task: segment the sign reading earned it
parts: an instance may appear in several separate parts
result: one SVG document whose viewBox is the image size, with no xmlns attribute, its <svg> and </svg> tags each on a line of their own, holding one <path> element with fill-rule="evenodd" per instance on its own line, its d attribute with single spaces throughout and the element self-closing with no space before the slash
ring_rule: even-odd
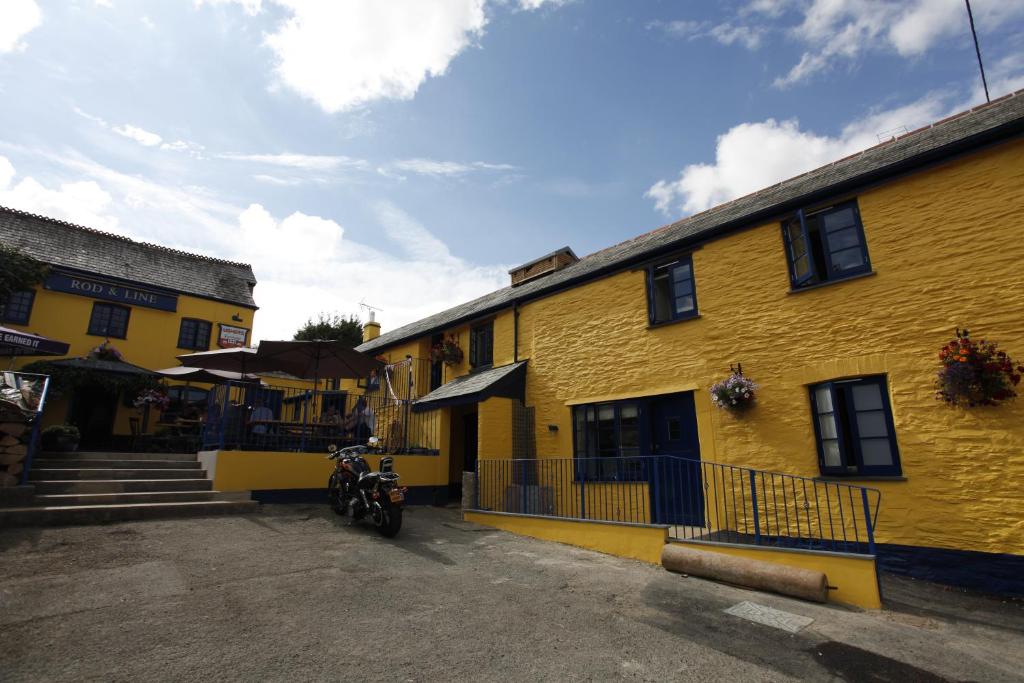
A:
<svg viewBox="0 0 1024 683">
<path fill-rule="evenodd" d="M 175 312 L 177 307 L 177 295 L 156 292 L 63 272 L 54 271 L 46 279 L 44 287 L 49 290 L 74 294 L 130 305 L 140 306 Z"/>
</svg>

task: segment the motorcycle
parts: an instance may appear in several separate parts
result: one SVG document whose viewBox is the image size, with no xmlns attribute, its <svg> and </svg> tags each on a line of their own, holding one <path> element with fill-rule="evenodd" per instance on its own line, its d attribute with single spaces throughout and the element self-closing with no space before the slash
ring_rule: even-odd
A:
<svg viewBox="0 0 1024 683">
<path fill-rule="evenodd" d="M 368 515 L 380 533 L 386 537 L 393 537 L 399 532 L 402 522 L 402 510 L 407 488 L 398 486 L 399 475 L 393 471 L 393 458 L 389 456 L 381 457 L 379 472 L 372 472 L 363 455 L 376 449 L 379 440 L 372 436 L 367 445 L 358 445 L 339 449 L 333 444 L 328 447 L 328 459 L 335 461 L 335 468 L 329 477 L 328 494 L 332 509 L 339 515 L 345 515 L 350 509 L 355 522 Z"/>
</svg>

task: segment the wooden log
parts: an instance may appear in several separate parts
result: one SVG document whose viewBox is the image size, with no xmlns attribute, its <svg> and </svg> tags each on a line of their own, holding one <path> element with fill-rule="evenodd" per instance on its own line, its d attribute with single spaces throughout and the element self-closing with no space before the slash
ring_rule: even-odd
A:
<svg viewBox="0 0 1024 683">
<path fill-rule="evenodd" d="M 0 436 L 0 447 L 4 447 L 13 446 L 19 444 L 19 439 L 13 436 L 8 435 Z"/>
<path fill-rule="evenodd" d="M 6 466 L 6 470 L 9 475 L 20 475 L 24 468 L 23 463 L 17 463 Z"/>
<path fill-rule="evenodd" d="M 14 422 L 5 422 L 0 424 L 0 433 L 2 433 L 17 438 L 22 437 L 29 429 L 28 423 L 20 422 L 22 423 Z"/>
<path fill-rule="evenodd" d="M 0 487 L 12 487 L 18 484 L 19 480 L 19 477 L 9 474 L 5 471 L 0 473 Z"/>
<path fill-rule="evenodd" d="M 8 450 L 0 453 L 0 465 L 8 465 L 22 461 L 27 456 L 27 448 L 24 445 L 16 447 L 9 447 L 13 450 Z"/>
</svg>

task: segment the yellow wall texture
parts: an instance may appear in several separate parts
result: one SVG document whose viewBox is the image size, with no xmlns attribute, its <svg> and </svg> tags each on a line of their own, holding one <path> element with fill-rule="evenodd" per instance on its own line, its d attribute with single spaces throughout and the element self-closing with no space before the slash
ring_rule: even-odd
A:
<svg viewBox="0 0 1024 683">
<path fill-rule="evenodd" d="M 570 404 L 613 395 L 654 395 L 682 386 L 695 386 L 702 459 L 813 477 L 819 473 L 806 384 L 874 372 L 887 375 L 904 480 L 870 482 L 883 493 L 877 539 L 882 542 L 994 552 L 1024 553 L 1024 503 L 1018 483 L 1024 473 L 1024 402 L 971 410 L 952 409 L 934 398 L 938 349 L 952 337 L 955 326 L 968 327 L 977 336 L 998 341 L 1013 357 L 1024 358 L 1023 274 L 1018 212 L 1024 201 L 1024 143 L 1017 142 L 962 158 L 857 194 L 874 275 L 791 294 L 779 225 L 777 220 L 709 243 L 692 253 L 700 318 L 648 330 L 644 272 L 623 272 L 522 306 L 520 322 L 520 357 L 530 357 L 526 404 L 536 406 L 536 425 L 559 424 L 558 432 L 536 431 L 539 456 L 572 456 Z M 760 385 L 757 408 L 740 419 L 713 408 L 706 389 L 736 362 Z"/>
</svg>

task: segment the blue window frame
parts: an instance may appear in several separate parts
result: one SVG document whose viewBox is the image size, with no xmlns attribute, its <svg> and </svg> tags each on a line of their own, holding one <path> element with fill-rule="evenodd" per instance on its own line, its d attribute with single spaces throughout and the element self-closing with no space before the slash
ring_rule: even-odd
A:
<svg viewBox="0 0 1024 683">
<path fill-rule="evenodd" d="M 870 376 L 860 378 L 831 381 L 810 386 L 810 396 L 821 474 L 831 476 L 898 476 L 902 474 L 885 376 Z"/>
<path fill-rule="evenodd" d="M 650 266 L 647 273 L 649 320 L 651 325 L 695 317 L 698 313 L 692 259 L 690 254 L 675 260 Z"/>
<path fill-rule="evenodd" d="M 642 407 L 639 401 L 621 401 L 619 402 L 579 405 L 573 407 L 574 441 L 574 457 L 579 460 L 576 477 L 598 481 L 625 480 L 632 481 L 642 478 L 642 464 L 635 459 L 625 461 L 620 458 L 641 455 L 641 443 L 643 427 L 641 421 Z"/>
<path fill-rule="evenodd" d="M 469 362 L 471 368 L 475 369 L 493 366 L 493 351 L 494 329 L 493 320 L 473 327 L 470 331 L 470 339 Z"/>
<path fill-rule="evenodd" d="M 109 337 L 124 339 L 126 336 L 130 312 L 130 308 L 98 302 L 94 304 L 87 333 L 94 336 Z"/>
<path fill-rule="evenodd" d="M 35 292 L 34 290 L 26 290 L 12 293 L 6 302 L 0 305 L 0 321 L 24 325 L 29 323 Z"/>
<path fill-rule="evenodd" d="M 791 281 L 793 289 L 842 279 L 872 271 L 858 207 L 855 199 L 833 206 L 812 210 L 802 209 L 782 224 Z"/>
<path fill-rule="evenodd" d="M 200 351 L 205 351 L 209 349 L 212 326 L 210 322 L 197 319 L 183 318 L 180 325 L 177 348 Z"/>
</svg>

